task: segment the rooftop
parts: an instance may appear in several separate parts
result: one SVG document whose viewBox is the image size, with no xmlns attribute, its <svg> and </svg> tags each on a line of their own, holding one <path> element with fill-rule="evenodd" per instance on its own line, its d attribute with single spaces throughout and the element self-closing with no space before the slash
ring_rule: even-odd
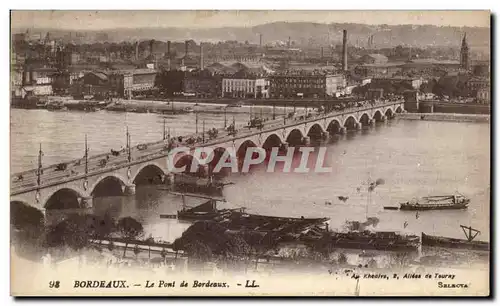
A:
<svg viewBox="0 0 500 306">
<path fill-rule="evenodd" d="M 427 64 L 446 65 L 459 65 L 460 63 L 459 61 L 453 60 L 438 60 L 430 58 L 427 58 L 423 59 L 414 59 L 407 63 L 405 63 L 410 65 L 413 64 Z"/>
<path fill-rule="evenodd" d="M 387 61 L 388 59 L 385 55 L 374 53 L 370 54 L 366 55 L 366 56 L 374 58 L 376 60 L 383 61 Z"/>
</svg>

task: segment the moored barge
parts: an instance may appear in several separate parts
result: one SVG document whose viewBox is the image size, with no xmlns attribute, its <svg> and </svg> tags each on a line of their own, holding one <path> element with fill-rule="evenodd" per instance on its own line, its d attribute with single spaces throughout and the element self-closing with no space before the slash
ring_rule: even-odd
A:
<svg viewBox="0 0 500 306">
<path fill-rule="evenodd" d="M 481 251 L 490 251 L 489 243 L 484 241 L 471 241 L 464 239 L 460 239 L 445 237 L 428 235 L 422 232 L 422 246 L 428 246 L 449 248 L 460 249 L 476 250 Z"/>
</svg>

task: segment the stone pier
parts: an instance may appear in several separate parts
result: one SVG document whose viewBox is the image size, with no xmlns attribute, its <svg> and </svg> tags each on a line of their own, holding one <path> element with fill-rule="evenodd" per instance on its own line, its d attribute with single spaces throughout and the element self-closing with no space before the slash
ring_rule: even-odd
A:
<svg viewBox="0 0 500 306">
<path fill-rule="evenodd" d="M 347 130 L 347 128 L 345 127 L 341 127 L 339 130 L 339 134 L 343 135 L 346 134 Z"/>
<path fill-rule="evenodd" d="M 305 145 L 309 145 L 310 143 L 310 137 L 308 136 L 306 136 L 302 138 L 302 144 Z"/>
<path fill-rule="evenodd" d="M 84 197 L 80 198 L 80 207 L 83 208 L 92 208 L 93 206 L 93 197 L 91 196 L 87 197 Z"/>
<path fill-rule="evenodd" d="M 134 184 L 129 184 L 124 187 L 124 194 L 127 195 L 134 195 L 136 191 L 136 185 Z"/>
</svg>

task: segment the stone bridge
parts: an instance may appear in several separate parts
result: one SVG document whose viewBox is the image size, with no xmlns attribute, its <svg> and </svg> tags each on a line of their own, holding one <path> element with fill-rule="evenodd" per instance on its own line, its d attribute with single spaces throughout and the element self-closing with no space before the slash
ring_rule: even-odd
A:
<svg viewBox="0 0 500 306">
<path fill-rule="evenodd" d="M 149 147 L 146 152 L 139 152 L 130 161 L 123 156 L 108 164 L 110 166 L 93 168 L 85 174 L 77 173 L 72 173 L 59 177 L 52 177 L 56 171 L 47 170 L 42 177 L 40 184 L 12 184 L 11 191 L 11 202 L 21 203 L 35 207 L 42 211 L 49 209 L 87 207 L 91 206 L 93 197 L 120 195 L 130 195 L 135 193 L 135 186 L 142 184 L 161 184 L 173 178 L 168 170 L 167 158 L 170 152 L 163 149 L 167 141 L 163 141 Z M 404 101 L 390 101 L 372 105 L 307 116 L 298 116 L 273 120 L 265 123 L 263 129 L 242 127 L 237 127 L 236 136 L 221 132 L 217 138 L 205 142 L 191 145 L 191 151 L 198 147 L 209 147 L 218 152 L 222 152 L 227 148 L 232 147 L 240 158 L 248 146 L 255 146 L 267 149 L 278 146 L 303 144 L 312 138 L 323 138 L 329 135 L 341 134 L 393 118 L 396 114 L 404 111 Z M 193 158 L 192 152 L 176 153 L 172 158 L 176 166 L 188 165 Z M 24 172 L 27 178 L 33 171 Z M 20 174 L 13 174 L 13 180 Z"/>
</svg>

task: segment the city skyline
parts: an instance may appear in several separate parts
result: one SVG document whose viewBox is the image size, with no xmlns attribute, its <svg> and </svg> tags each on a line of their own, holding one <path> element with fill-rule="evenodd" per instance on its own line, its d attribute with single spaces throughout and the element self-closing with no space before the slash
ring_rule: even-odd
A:
<svg viewBox="0 0 500 306">
<path fill-rule="evenodd" d="M 29 11 L 11 10 L 11 28 L 57 28 L 63 30 L 107 30 L 117 28 L 125 29 L 140 28 L 174 28 L 178 27 L 194 29 L 232 27 L 249 27 L 278 22 L 310 22 L 323 24 L 338 23 L 350 23 L 372 25 L 399 25 L 403 24 L 414 25 L 425 25 L 463 27 L 490 27 L 489 11 L 349 11 L 248 11 L 244 10 L 236 11 L 210 11 L 206 10 L 192 11 L 179 10 L 175 11 L 60 11 L 51 10 Z M 391 18 L 387 18 L 387 14 L 391 14 Z"/>
</svg>

